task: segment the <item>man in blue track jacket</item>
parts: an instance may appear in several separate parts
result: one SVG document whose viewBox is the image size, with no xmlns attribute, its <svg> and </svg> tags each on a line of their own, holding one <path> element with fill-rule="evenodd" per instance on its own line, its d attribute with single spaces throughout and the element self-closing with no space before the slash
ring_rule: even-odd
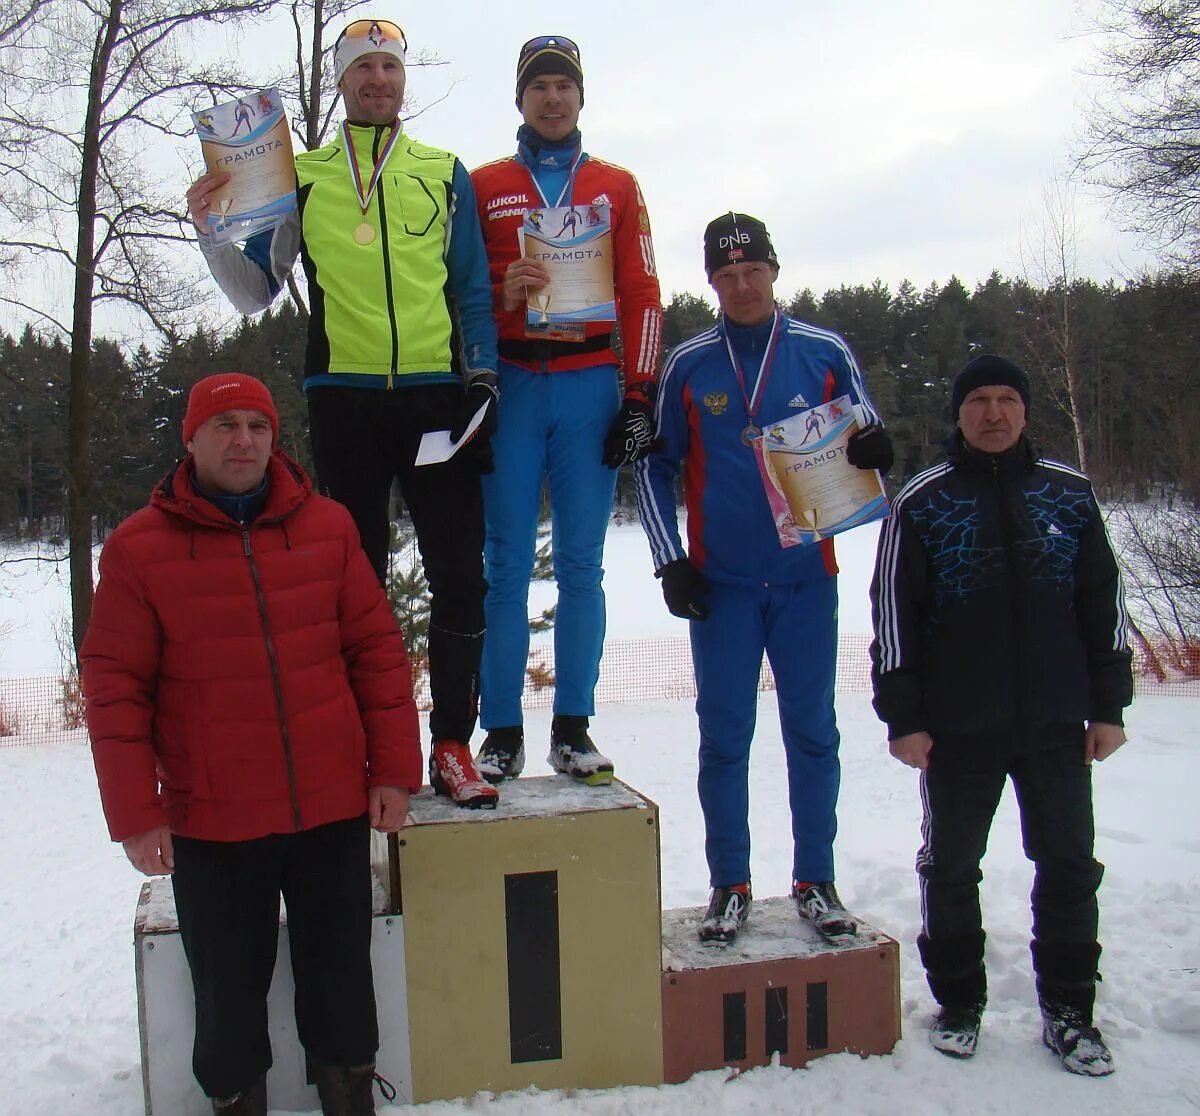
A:
<svg viewBox="0 0 1200 1116">
<path fill-rule="evenodd" d="M 832 539 L 786 548 L 781 545 L 753 446 L 763 427 L 846 395 L 869 421 L 852 439 L 846 456 L 858 468 L 887 470 L 893 461 L 890 439 L 878 421 L 852 353 L 840 336 L 784 316 L 773 298 L 779 262 L 762 221 L 733 212 L 711 221 L 704 236 L 705 267 L 723 313 L 715 326 L 678 346 L 659 379 L 656 450 L 635 466 L 639 510 L 669 610 L 690 622 L 700 734 L 698 788 L 704 818 L 712 897 L 699 937 L 718 944 L 732 940 L 745 920 L 751 899 L 747 764 L 756 718 L 758 683 L 764 650 L 774 672 L 787 763 L 794 849 L 792 888 L 801 915 L 831 938 L 855 933 L 856 925 L 834 890 L 833 852 L 840 771 L 833 699 L 837 632 L 836 566 Z M 676 523 L 675 487 L 682 466 L 689 546 L 685 554 Z"/>
</svg>

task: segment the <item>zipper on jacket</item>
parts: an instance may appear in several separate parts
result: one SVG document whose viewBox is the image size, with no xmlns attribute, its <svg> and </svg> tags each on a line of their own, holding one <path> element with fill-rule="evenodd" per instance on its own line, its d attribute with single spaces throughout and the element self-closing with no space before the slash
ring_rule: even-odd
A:
<svg viewBox="0 0 1200 1116">
<path fill-rule="evenodd" d="M 268 655 L 279 717 L 282 742 L 288 777 L 290 802 L 297 832 L 303 828 L 297 793 L 294 760 L 292 753 L 277 655 L 270 629 L 264 593 L 252 550 L 249 529 L 242 528 L 244 552 L 247 558 L 253 582 Z"/>
<path fill-rule="evenodd" d="M 1018 728 L 1025 723 L 1022 712 L 1023 704 L 1024 686 L 1018 626 L 1019 622 L 1019 582 L 1014 551 L 1016 531 L 1007 497 L 1005 484 L 1000 472 L 998 459 L 993 457 L 992 468 L 994 485 L 998 507 L 998 516 L 1004 543 L 1005 563 L 1008 582 L 1008 603 L 1007 616 L 1015 684 L 1013 697 Z"/>
<path fill-rule="evenodd" d="M 378 181 L 376 194 L 379 214 L 381 247 L 383 262 L 386 300 L 392 347 L 391 360 L 387 380 L 387 389 L 392 390 L 394 386 L 394 377 L 397 373 L 398 359 L 398 328 L 394 303 L 394 296 L 389 248 L 390 244 L 385 201 L 384 177 L 382 173 Z M 378 160 L 380 144 L 383 132 L 383 126 L 376 126 L 372 153 L 374 162 Z M 400 127 L 398 122 L 393 126 Z"/>
</svg>

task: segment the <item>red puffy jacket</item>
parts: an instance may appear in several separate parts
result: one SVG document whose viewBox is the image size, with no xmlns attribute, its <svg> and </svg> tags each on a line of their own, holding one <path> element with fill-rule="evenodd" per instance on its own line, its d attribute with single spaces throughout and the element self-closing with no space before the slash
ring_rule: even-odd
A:
<svg viewBox="0 0 1200 1116">
<path fill-rule="evenodd" d="M 252 526 L 244 529 L 193 490 L 188 458 L 154 490 L 148 507 L 127 518 L 111 535 L 100 557 L 100 579 L 82 651 L 82 678 L 89 729 L 106 820 L 113 840 L 123 840 L 166 824 L 177 835 L 229 842 L 306 829 L 366 812 L 368 784 L 420 789 L 422 772 L 418 722 L 403 639 L 345 508 L 313 492 L 310 480 L 295 463 L 276 450 L 269 463 L 269 499 Z"/>
</svg>

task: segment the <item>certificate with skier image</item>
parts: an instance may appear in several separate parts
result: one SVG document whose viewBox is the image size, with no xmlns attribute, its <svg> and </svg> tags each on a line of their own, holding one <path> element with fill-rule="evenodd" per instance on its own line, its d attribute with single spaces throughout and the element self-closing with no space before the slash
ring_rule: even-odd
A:
<svg viewBox="0 0 1200 1116">
<path fill-rule="evenodd" d="M 265 89 L 191 115 L 200 142 L 208 172 L 229 171 L 231 178 L 212 194 L 212 209 L 207 218 L 207 231 L 217 245 L 243 240 L 263 230 L 277 226 L 296 208 L 295 170 L 288 124 L 277 89 Z"/>
<path fill-rule="evenodd" d="M 616 320 L 612 259 L 611 208 L 603 203 L 528 210 L 517 232 L 522 254 L 540 263 L 550 275 L 549 282 L 538 291 L 529 290 L 526 318 L 526 336 L 540 338 L 583 341 L 586 322 L 612 323 Z"/>
<path fill-rule="evenodd" d="M 837 399 L 762 427 L 762 435 L 753 443 L 780 542 L 783 547 L 810 544 L 828 536 L 886 517 L 889 507 L 880 474 L 874 470 L 860 470 L 846 459 L 846 443 L 862 426 L 857 409 L 846 395 Z"/>
</svg>

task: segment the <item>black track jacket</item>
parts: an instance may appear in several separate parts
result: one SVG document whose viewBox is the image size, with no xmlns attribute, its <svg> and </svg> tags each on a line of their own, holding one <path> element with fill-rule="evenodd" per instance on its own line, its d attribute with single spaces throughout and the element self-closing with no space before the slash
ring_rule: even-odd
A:
<svg viewBox="0 0 1200 1116">
<path fill-rule="evenodd" d="M 947 442 L 949 460 L 916 476 L 898 495 L 880 537 L 871 591 L 875 637 L 871 647 L 874 706 L 892 739 L 923 730 L 935 735 L 1018 734 L 1036 726 L 1088 720 L 1121 725 L 1123 708 L 1132 700 L 1132 673 L 1121 578 L 1090 483 L 1084 475 L 1060 463 L 1036 457 L 1025 437 L 1003 455 L 980 454 L 966 446 L 958 430 Z"/>
</svg>

